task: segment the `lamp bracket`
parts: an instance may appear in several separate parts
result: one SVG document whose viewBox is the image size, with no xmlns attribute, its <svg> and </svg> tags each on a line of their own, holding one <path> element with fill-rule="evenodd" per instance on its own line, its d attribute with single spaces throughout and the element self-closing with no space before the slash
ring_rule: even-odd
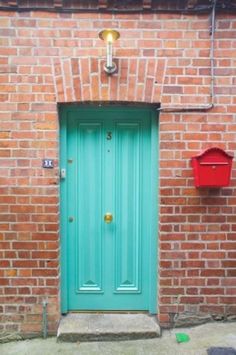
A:
<svg viewBox="0 0 236 355">
<path fill-rule="evenodd" d="M 104 70 L 108 75 L 115 74 L 113 73 L 117 72 L 117 66 L 115 62 L 112 62 L 112 66 L 108 67 L 105 63 L 104 66 Z"/>
</svg>

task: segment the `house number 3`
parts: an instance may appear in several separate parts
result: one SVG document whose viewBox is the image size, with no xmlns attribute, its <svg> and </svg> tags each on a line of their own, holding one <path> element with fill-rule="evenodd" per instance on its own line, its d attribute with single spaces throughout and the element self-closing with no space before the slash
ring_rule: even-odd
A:
<svg viewBox="0 0 236 355">
<path fill-rule="evenodd" d="M 110 132 L 107 132 L 106 140 L 107 138 L 107 140 L 111 140 L 112 138 L 112 132 L 108 131 Z"/>
</svg>

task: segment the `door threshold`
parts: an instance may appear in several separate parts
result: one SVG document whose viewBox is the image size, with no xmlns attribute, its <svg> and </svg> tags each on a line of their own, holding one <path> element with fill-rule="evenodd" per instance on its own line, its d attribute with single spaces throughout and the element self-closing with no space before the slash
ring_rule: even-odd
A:
<svg viewBox="0 0 236 355">
<path fill-rule="evenodd" d="M 59 326 L 57 336 L 58 341 L 72 342 L 107 341 L 116 341 L 154 338 L 159 337 L 161 333 L 160 327 L 158 324 L 155 316 L 151 316 L 143 313 L 103 313 L 91 312 L 87 313 L 83 312 L 70 313 L 62 317 Z"/>
</svg>

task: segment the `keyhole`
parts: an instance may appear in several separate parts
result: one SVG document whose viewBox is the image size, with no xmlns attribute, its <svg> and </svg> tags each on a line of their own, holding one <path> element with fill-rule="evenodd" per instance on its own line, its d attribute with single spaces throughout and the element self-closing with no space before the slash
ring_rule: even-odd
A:
<svg viewBox="0 0 236 355">
<path fill-rule="evenodd" d="M 106 140 L 107 138 L 107 140 L 111 140 L 112 138 L 112 132 L 108 131 L 107 134 Z"/>
</svg>

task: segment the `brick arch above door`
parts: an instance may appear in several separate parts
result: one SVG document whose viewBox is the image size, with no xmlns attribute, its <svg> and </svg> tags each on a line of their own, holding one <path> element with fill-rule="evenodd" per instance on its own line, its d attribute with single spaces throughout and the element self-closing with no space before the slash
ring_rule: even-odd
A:
<svg viewBox="0 0 236 355">
<path fill-rule="evenodd" d="M 161 102 L 164 83 L 164 76 L 166 64 L 166 59 L 150 58 L 124 58 L 117 60 L 118 72 L 110 77 L 103 71 L 104 59 L 91 57 L 87 58 L 74 58 L 54 59 L 55 89 L 57 102 L 62 103 L 69 102 L 92 101 L 114 101 L 153 102 Z"/>
</svg>

